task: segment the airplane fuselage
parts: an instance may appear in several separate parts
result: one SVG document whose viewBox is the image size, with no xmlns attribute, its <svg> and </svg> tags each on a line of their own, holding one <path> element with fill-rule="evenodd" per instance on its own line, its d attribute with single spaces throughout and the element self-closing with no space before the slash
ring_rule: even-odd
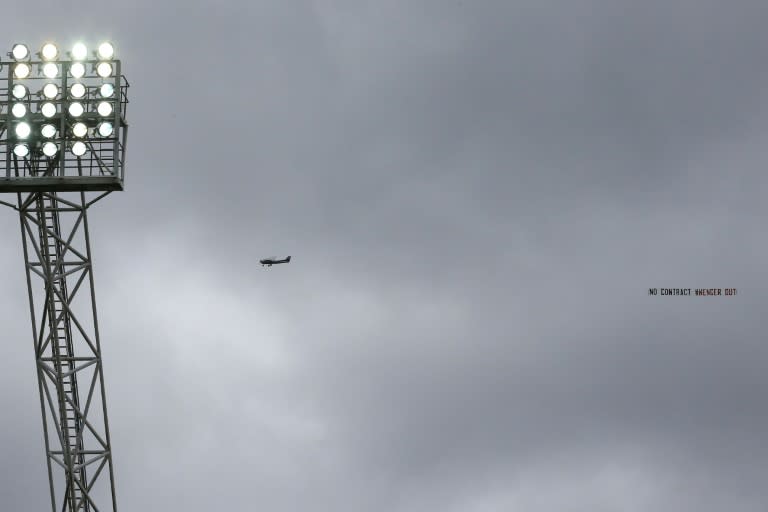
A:
<svg viewBox="0 0 768 512">
<path fill-rule="evenodd" d="M 281 260 L 273 259 L 265 259 L 259 260 L 263 267 L 264 266 L 270 266 L 270 267 L 274 264 L 281 264 L 290 262 L 291 258 L 291 255 L 286 258 Z"/>
</svg>

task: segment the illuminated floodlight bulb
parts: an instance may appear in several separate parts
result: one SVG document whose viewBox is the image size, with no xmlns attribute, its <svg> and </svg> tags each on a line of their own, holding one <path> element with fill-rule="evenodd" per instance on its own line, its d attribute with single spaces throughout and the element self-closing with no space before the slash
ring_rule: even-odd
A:
<svg viewBox="0 0 768 512">
<path fill-rule="evenodd" d="M 98 64 L 96 71 L 98 75 L 103 78 L 109 77 L 112 73 L 112 65 L 107 62 L 102 62 Z"/>
<path fill-rule="evenodd" d="M 42 147 L 42 151 L 47 157 L 51 157 L 55 156 L 58 151 L 58 147 L 55 143 L 48 141 L 50 142 L 45 142 Z"/>
<path fill-rule="evenodd" d="M 83 142 L 79 141 L 77 141 L 72 145 L 71 150 L 74 155 L 79 157 L 85 154 L 86 150 L 86 146 Z"/>
<path fill-rule="evenodd" d="M 83 77 L 85 74 L 85 66 L 80 62 L 76 62 L 71 65 L 70 69 L 70 73 L 71 73 L 73 77 L 78 79 Z"/>
<path fill-rule="evenodd" d="M 50 124 L 46 124 L 42 126 L 41 130 L 41 134 L 46 138 L 53 138 L 56 134 L 57 129 L 54 125 Z"/>
<path fill-rule="evenodd" d="M 25 144 L 18 144 L 13 148 L 13 153 L 18 157 L 22 158 L 26 157 L 29 153 L 29 149 L 27 145 Z"/>
<path fill-rule="evenodd" d="M 113 132 L 113 128 L 112 123 L 108 122 L 103 122 L 98 125 L 97 130 L 100 136 L 105 137 L 109 137 Z"/>
<path fill-rule="evenodd" d="M 28 93 L 27 89 L 24 85 L 20 84 L 16 84 L 13 86 L 12 93 L 13 97 L 20 100 L 26 97 Z"/>
<path fill-rule="evenodd" d="M 19 118 L 23 117 L 27 114 L 27 109 L 25 105 L 21 103 L 17 103 L 13 105 L 12 110 L 11 110 L 14 117 Z"/>
<path fill-rule="evenodd" d="M 16 61 L 20 61 L 26 59 L 29 55 L 29 50 L 27 46 L 23 44 L 15 44 L 12 50 L 12 56 Z"/>
<path fill-rule="evenodd" d="M 29 136 L 31 132 L 31 128 L 29 124 L 25 122 L 21 122 L 16 125 L 15 130 L 16 136 L 20 139 L 25 139 Z"/>
<path fill-rule="evenodd" d="M 85 60 L 87 56 L 87 48 L 83 43 L 79 42 L 73 46 L 71 53 L 72 59 L 80 61 Z"/>
<path fill-rule="evenodd" d="M 74 102 L 69 105 L 68 111 L 70 115 L 74 117 L 78 117 L 82 115 L 84 112 L 84 108 L 82 104 L 78 102 Z"/>
<path fill-rule="evenodd" d="M 43 91 L 43 96 L 48 99 L 55 99 L 58 94 L 59 90 L 57 84 L 49 83 L 44 86 Z"/>
<path fill-rule="evenodd" d="M 104 42 L 99 45 L 97 53 L 100 59 L 109 60 L 114 56 L 114 48 L 112 44 L 108 42 Z"/>
<path fill-rule="evenodd" d="M 100 86 L 100 93 L 101 97 L 106 98 L 112 97 L 114 93 L 114 87 L 113 85 L 109 83 L 105 83 Z"/>
<path fill-rule="evenodd" d="M 44 117 L 50 118 L 56 115 L 57 111 L 56 105 L 50 102 L 42 103 L 40 110 Z"/>
<path fill-rule="evenodd" d="M 41 51 L 41 55 L 44 60 L 54 60 L 58 55 L 58 48 L 55 44 L 51 43 L 47 43 L 42 46 Z"/>
<path fill-rule="evenodd" d="M 52 79 L 57 77 L 59 73 L 59 69 L 57 64 L 51 62 L 47 62 L 43 67 L 43 75 L 48 78 Z"/>
<path fill-rule="evenodd" d="M 72 129 L 73 133 L 76 137 L 80 138 L 84 137 L 87 133 L 87 128 L 85 124 L 81 122 L 77 122 L 79 123 L 75 123 Z"/>
<path fill-rule="evenodd" d="M 29 65 L 25 63 L 17 63 L 14 68 L 14 74 L 16 78 L 22 79 L 26 78 L 30 75 L 31 69 Z"/>
<path fill-rule="evenodd" d="M 77 99 L 81 98 L 85 95 L 86 91 L 86 89 L 84 85 L 80 83 L 74 83 L 70 89 L 70 93 L 72 97 Z"/>
<path fill-rule="evenodd" d="M 112 105 L 108 102 L 104 101 L 105 102 L 100 102 L 97 107 L 97 112 L 103 117 L 107 117 L 111 115 L 113 111 L 113 109 Z"/>
</svg>

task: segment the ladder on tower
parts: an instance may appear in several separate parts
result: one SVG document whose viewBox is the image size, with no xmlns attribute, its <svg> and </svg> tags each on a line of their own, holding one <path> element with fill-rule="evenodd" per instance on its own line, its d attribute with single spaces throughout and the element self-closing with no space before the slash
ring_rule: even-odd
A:
<svg viewBox="0 0 768 512">
<path fill-rule="evenodd" d="M 76 411 L 80 406 L 76 372 L 76 363 L 70 316 L 64 304 L 69 300 L 63 259 L 64 253 L 64 244 L 60 241 L 61 235 L 57 202 L 54 194 L 39 194 L 38 200 L 39 239 L 43 265 L 47 283 L 48 313 L 51 353 L 57 378 L 57 394 L 64 461 L 67 466 L 67 487 L 63 510 L 90 512 L 90 506 L 81 489 L 69 475 L 69 468 L 74 468 L 75 477 L 83 486 L 87 485 L 83 436 L 84 424 Z"/>
</svg>

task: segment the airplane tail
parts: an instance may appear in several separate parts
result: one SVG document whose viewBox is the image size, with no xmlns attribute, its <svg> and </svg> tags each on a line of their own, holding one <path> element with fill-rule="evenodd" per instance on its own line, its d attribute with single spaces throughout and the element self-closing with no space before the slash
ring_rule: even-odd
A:
<svg viewBox="0 0 768 512">
<path fill-rule="evenodd" d="M 291 256 L 287 256 L 287 257 L 286 261 L 289 262 L 290 262 L 291 258 Z"/>
</svg>

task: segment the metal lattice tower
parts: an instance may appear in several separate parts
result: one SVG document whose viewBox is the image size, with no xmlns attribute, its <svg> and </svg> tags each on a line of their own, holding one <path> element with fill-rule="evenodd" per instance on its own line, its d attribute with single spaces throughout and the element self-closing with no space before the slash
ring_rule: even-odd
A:
<svg viewBox="0 0 768 512">
<path fill-rule="evenodd" d="M 120 61 L 112 58 L 111 46 L 100 46 L 91 59 L 77 47 L 63 58 L 46 43 L 35 61 L 25 45 L 16 45 L 8 55 L 10 61 L 0 62 L 0 192 L 16 194 L 16 204 L 0 201 L 19 213 L 43 426 L 52 511 L 116 512 L 115 486 L 97 314 L 91 248 L 88 226 L 88 208 L 111 192 L 123 190 L 125 146 L 127 139 L 126 111 L 128 82 L 121 74 Z"/>
</svg>

